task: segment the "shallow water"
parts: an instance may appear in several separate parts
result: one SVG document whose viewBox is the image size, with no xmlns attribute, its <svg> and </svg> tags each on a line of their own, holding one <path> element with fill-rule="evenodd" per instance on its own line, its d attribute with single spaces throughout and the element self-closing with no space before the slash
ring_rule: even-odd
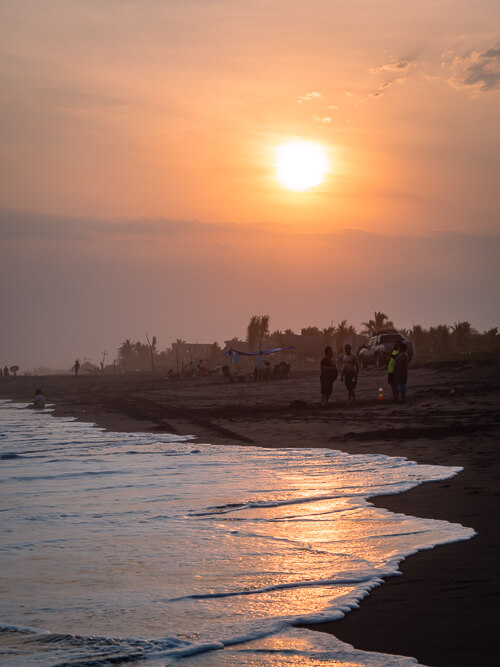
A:
<svg viewBox="0 0 500 667">
<path fill-rule="evenodd" d="M 442 543 L 471 538 L 473 530 L 445 522 L 413 518 L 372 507 L 367 499 L 374 495 L 403 492 L 426 480 L 448 479 L 461 469 L 418 465 L 404 459 L 373 455 L 354 456 L 330 450 L 241 448 L 194 444 L 191 439 L 165 435 L 109 433 L 92 426 L 0 401 L 0 514 L 2 528 L 0 542 L 0 661 L 2 665 L 88 665 L 125 663 L 164 665 L 180 659 L 186 665 L 285 665 L 289 664 L 388 665 L 416 664 L 414 660 L 355 651 L 331 636 L 292 627 L 297 623 L 339 619 L 386 577 L 398 573 L 398 563 L 409 554 Z"/>
</svg>

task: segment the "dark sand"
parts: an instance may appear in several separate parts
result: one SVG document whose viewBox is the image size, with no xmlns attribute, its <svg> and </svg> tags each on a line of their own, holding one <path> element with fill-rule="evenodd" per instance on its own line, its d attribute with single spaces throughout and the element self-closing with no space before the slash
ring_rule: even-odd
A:
<svg viewBox="0 0 500 667">
<path fill-rule="evenodd" d="M 472 527 L 478 534 L 473 539 L 440 547 L 412 556 L 401 565 L 403 576 L 390 578 L 341 621 L 311 627 L 333 634 L 361 649 L 413 656 L 426 665 L 461 665 L 469 667 L 499 663 L 496 635 L 499 620 L 500 584 L 499 580 L 500 538 L 497 528 L 500 505 L 498 450 L 500 439 L 500 363 L 439 363 L 410 370 L 408 403 L 395 405 L 390 400 L 385 373 L 374 368 L 361 373 L 355 406 L 348 406 L 339 380 L 335 383 L 333 405 L 323 410 L 319 405 L 319 376 L 310 372 L 295 373 L 289 380 L 229 384 L 214 378 L 185 381 L 169 381 L 162 375 L 17 377 L 0 380 L 0 397 L 30 402 L 37 386 L 41 386 L 48 400 L 55 404 L 55 414 L 93 422 L 109 430 L 170 432 L 197 435 L 200 442 L 278 447 L 328 447 L 352 453 L 379 453 L 406 457 L 420 463 L 461 466 L 465 469 L 450 481 L 425 484 L 404 494 L 374 498 L 374 504 L 398 513 L 446 520 Z M 377 400 L 378 387 L 383 385 L 386 399 Z"/>
</svg>

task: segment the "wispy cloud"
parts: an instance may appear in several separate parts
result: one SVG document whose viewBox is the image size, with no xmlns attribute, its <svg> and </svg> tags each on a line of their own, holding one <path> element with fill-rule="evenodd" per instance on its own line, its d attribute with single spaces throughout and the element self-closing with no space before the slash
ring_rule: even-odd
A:
<svg viewBox="0 0 500 667">
<path fill-rule="evenodd" d="M 373 68 L 369 68 L 372 73 L 378 74 L 386 72 L 402 74 L 403 73 L 407 73 L 413 67 L 414 63 L 414 59 L 404 58 L 405 59 L 393 60 L 380 66 Z"/>
<path fill-rule="evenodd" d="M 464 56 L 457 56 L 453 51 L 449 51 L 443 54 L 442 59 L 442 68 L 450 73 L 449 83 L 456 88 L 481 92 L 488 92 L 500 90 L 500 43 L 482 51 L 474 51 Z"/>
<path fill-rule="evenodd" d="M 375 98 L 384 94 L 384 91 L 393 85 L 398 83 L 400 84 L 407 80 L 411 70 L 415 67 L 415 58 L 407 58 L 395 59 L 376 67 L 372 67 L 369 71 L 374 75 L 389 77 L 379 84 L 377 88 L 368 94 L 368 97 Z"/>
<path fill-rule="evenodd" d="M 54 246 L 57 242 L 66 243 L 85 244 L 113 242 L 117 240 L 139 242 L 157 242 L 163 240 L 169 240 L 173 237 L 180 238 L 203 239 L 208 235 L 213 238 L 225 236 L 236 237 L 255 234 L 256 229 L 261 234 L 267 231 L 269 236 L 268 226 L 264 223 L 233 224 L 228 222 L 207 222 L 194 219 L 152 218 L 124 218 L 108 219 L 96 217 L 80 217 L 68 215 L 53 215 L 12 209 L 0 208 L 0 242 L 23 243 L 48 243 Z M 282 233 L 286 226 L 281 226 Z"/>
<path fill-rule="evenodd" d="M 97 109 L 122 107 L 126 105 L 126 101 L 116 96 L 98 92 L 93 90 L 88 90 L 68 84 L 66 85 L 62 84 L 58 86 L 43 88 L 38 89 L 38 99 L 46 105 L 55 108 L 70 110 L 85 110 L 89 111 Z"/>
<path fill-rule="evenodd" d="M 44 214 L 5 209 L 0 209 L 0 241 L 22 241 L 47 242 L 52 243 L 56 241 L 67 242 L 94 242 L 119 237 L 123 239 L 132 238 L 139 239 L 156 238 L 189 233 L 200 233 L 207 227 L 200 222 L 191 220 L 157 219 L 128 219 L 110 220 L 87 217 L 43 215 Z M 219 229 L 219 225 L 212 225 L 212 229 Z"/>
<path fill-rule="evenodd" d="M 322 117 L 317 115 L 313 115 L 311 118 L 313 121 L 318 122 L 324 124 L 330 124 L 332 123 L 332 119 L 330 116 L 326 116 Z"/>
<path fill-rule="evenodd" d="M 297 98 L 297 103 L 302 104 L 300 103 L 308 102 L 315 99 L 319 99 L 323 97 L 323 95 L 317 91 L 313 91 Z"/>
</svg>

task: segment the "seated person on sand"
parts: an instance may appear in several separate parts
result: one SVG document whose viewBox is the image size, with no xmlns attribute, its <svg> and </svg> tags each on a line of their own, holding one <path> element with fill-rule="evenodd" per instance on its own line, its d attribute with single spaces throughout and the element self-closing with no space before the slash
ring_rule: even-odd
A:
<svg viewBox="0 0 500 667">
<path fill-rule="evenodd" d="M 35 395 L 33 403 L 29 406 L 28 407 L 36 409 L 45 409 L 45 406 L 46 400 L 40 388 L 38 388 L 35 393 Z"/>
<path fill-rule="evenodd" d="M 287 377 L 288 375 L 289 370 L 289 366 L 290 365 L 285 362 L 282 361 L 280 362 L 274 366 L 273 371 L 273 377 L 276 379 L 282 379 Z"/>
</svg>

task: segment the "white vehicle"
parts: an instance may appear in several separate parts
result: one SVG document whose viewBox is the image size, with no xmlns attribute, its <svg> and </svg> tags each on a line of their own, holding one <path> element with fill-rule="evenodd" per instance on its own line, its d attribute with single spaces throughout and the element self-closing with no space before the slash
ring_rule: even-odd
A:
<svg viewBox="0 0 500 667">
<path fill-rule="evenodd" d="M 386 366 L 390 355 L 394 348 L 395 341 L 405 342 L 407 346 L 407 350 L 410 361 L 413 355 L 413 346 L 412 342 L 407 340 L 405 336 L 397 332 L 382 332 L 370 338 L 367 343 L 358 353 L 358 357 L 361 368 L 365 368 L 371 365 L 375 365 L 378 367 L 382 367 Z"/>
</svg>

